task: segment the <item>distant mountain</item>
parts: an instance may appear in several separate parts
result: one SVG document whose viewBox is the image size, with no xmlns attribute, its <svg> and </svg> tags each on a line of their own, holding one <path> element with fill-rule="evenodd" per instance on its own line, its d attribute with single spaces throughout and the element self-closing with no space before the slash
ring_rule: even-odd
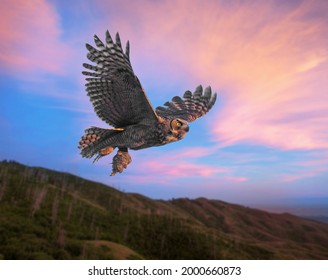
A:
<svg viewBox="0 0 328 280">
<path fill-rule="evenodd" d="M 294 200 L 286 200 L 278 206 L 278 204 L 272 205 L 252 205 L 252 207 L 273 213 L 289 213 L 294 215 L 305 219 L 316 220 L 322 222 L 328 223 L 328 198 L 321 198 L 313 199 L 309 198 L 309 201 L 304 198 L 298 202 Z"/>
<path fill-rule="evenodd" d="M 302 218 L 306 219 L 319 221 L 325 223 L 327 223 L 328 225 L 328 216 L 318 215 L 320 216 L 305 216 Z"/>
<path fill-rule="evenodd" d="M 138 194 L 124 193 L 102 184 L 83 179 L 73 175 L 37 167 L 30 167 L 11 161 L 2 161 L 0 167 L 0 258 L 5 259 L 214 259 L 328 259 L 328 224 L 304 219 L 288 214 L 274 214 L 216 200 L 210 200 L 203 198 L 193 199 L 182 198 L 168 201 L 151 199 Z"/>
</svg>

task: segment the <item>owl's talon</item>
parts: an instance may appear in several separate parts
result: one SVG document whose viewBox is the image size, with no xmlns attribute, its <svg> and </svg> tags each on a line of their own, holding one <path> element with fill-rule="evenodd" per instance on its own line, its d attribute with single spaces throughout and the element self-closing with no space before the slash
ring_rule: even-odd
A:
<svg viewBox="0 0 328 280">
<path fill-rule="evenodd" d="M 104 156 L 100 154 L 99 153 L 93 161 L 93 163 L 94 163 L 100 159 L 100 158 Z"/>
<path fill-rule="evenodd" d="M 127 167 L 132 161 L 131 157 L 128 152 L 127 149 L 121 148 L 114 157 L 113 160 L 112 167 L 112 171 L 111 176 L 113 176 L 117 173 L 122 173 L 124 169 L 128 168 Z"/>
<path fill-rule="evenodd" d="M 100 159 L 102 157 L 110 154 L 115 148 L 114 148 L 110 146 L 107 147 L 102 149 L 101 149 L 97 156 L 96 157 L 93 161 L 93 163 L 94 163 Z"/>
</svg>

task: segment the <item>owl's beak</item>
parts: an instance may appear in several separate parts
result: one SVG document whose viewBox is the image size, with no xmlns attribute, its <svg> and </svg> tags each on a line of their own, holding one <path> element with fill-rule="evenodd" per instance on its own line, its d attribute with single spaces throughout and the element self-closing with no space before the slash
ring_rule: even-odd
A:
<svg viewBox="0 0 328 280">
<path fill-rule="evenodd" d="M 187 133 L 189 131 L 189 127 L 190 126 L 186 125 L 185 130 Z"/>
</svg>

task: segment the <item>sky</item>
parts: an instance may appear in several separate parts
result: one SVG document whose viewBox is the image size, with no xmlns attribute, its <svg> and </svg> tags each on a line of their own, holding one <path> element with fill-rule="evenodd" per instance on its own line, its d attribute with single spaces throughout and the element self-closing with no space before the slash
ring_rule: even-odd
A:
<svg viewBox="0 0 328 280">
<path fill-rule="evenodd" d="M 328 1 L 324 0 L 261 1 L 236 0 L 148 1 L 100 0 L 90 1 L 2 0 L 0 14 L 0 158 L 13 160 L 33 166 L 40 166 L 71 173 L 112 186 L 122 191 L 138 193 L 158 199 L 207 197 L 246 205 L 307 205 L 328 206 Z M 190 131 L 183 140 L 169 145 L 131 152 L 132 162 L 122 174 L 110 177 L 112 156 L 105 157 L 95 163 L 80 156 L 77 144 L 84 130 L 90 126 L 109 127 L 98 119 L 86 94 L 82 63 L 87 62 L 85 43 L 93 44 L 94 33 L 104 40 L 107 29 L 112 35 L 119 31 L 123 45 L 130 40 L 130 57 L 133 68 L 154 107 L 162 105 L 176 95 L 182 96 L 186 90 L 193 90 L 200 84 L 211 87 L 219 95 L 216 104 L 207 115 L 190 124 Z"/>
</svg>

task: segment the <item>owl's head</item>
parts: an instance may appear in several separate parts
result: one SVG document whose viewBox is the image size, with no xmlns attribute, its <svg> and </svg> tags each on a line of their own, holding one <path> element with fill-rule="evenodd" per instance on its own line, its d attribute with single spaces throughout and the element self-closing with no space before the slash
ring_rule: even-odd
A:
<svg viewBox="0 0 328 280">
<path fill-rule="evenodd" d="M 171 119 L 170 126 L 172 135 L 174 135 L 177 139 L 175 140 L 179 140 L 182 139 L 189 130 L 189 126 L 187 121 L 180 119 L 176 118 L 172 120 Z"/>
</svg>

